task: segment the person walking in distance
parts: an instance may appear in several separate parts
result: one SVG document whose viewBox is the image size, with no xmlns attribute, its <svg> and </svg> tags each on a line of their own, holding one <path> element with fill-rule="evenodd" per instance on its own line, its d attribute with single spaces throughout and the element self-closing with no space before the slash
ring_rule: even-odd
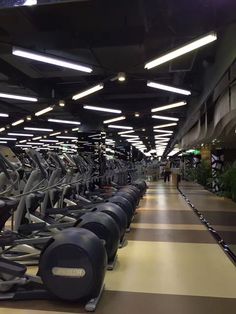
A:
<svg viewBox="0 0 236 314">
<path fill-rule="evenodd" d="M 171 165 L 169 160 L 168 159 L 164 167 L 164 182 L 168 181 L 169 183 L 170 179 L 171 169 Z"/>
</svg>

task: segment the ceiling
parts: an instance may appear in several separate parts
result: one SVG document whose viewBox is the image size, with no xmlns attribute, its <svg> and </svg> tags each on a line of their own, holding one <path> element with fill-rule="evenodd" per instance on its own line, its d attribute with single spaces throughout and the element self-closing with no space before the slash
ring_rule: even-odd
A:
<svg viewBox="0 0 236 314">
<path fill-rule="evenodd" d="M 29 115 L 33 117 L 31 121 L 27 121 L 17 127 L 11 127 L 11 132 L 22 131 L 24 126 L 49 127 L 56 131 L 71 130 L 71 126 L 49 123 L 48 118 L 68 119 L 81 122 L 80 130 L 86 132 L 102 130 L 108 131 L 111 136 L 117 139 L 117 129 L 114 133 L 103 124 L 103 120 L 113 118 L 114 114 L 82 109 L 84 104 L 120 109 L 127 119 L 116 124 L 134 127 L 148 149 L 154 148 L 153 126 L 161 122 L 151 118 L 151 108 L 170 103 L 190 99 L 179 95 L 147 87 L 147 80 L 152 80 L 157 82 L 191 90 L 193 95 L 186 97 L 196 97 L 202 89 L 202 77 L 207 65 L 214 62 L 217 47 L 226 26 L 234 21 L 236 5 L 234 1 L 210 0 L 181 1 L 171 0 L 121 0 L 116 2 L 108 0 L 99 1 L 70 1 L 46 5 L 0 9 L 0 92 L 39 97 L 39 101 L 35 103 L 0 99 L 0 111 L 9 113 L 9 118 L 0 118 L 0 128 Z M 148 71 L 144 68 L 144 64 L 151 59 L 159 56 L 171 49 L 213 30 L 218 32 L 218 41 L 187 55 Z M 17 46 L 35 51 L 47 53 L 86 65 L 92 66 L 93 72 L 89 74 L 29 60 L 12 55 L 12 46 Z M 74 102 L 71 96 L 104 81 L 104 89 L 80 100 Z M 175 133 L 185 121 L 187 106 L 167 111 L 169 116 L 180 118 L 178 126 L 172 129 Z M 65 100 L 66 106 L 62 108 L 57 106 L 50 112 L 37 118 L 33 116 L 35 112 L 50 105 L 57 105 L 60 99 Z M 119 71 L 126 72 L 126 82 L 120 82 L 116 78 Z M 133 116 L 138 112 L 140 117 Z"/>
</svg>

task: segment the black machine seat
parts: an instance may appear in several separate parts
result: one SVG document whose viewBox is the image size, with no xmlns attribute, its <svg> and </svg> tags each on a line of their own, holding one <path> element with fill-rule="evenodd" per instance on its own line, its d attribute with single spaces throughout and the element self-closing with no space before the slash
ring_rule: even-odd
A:
<svg viewBox="0 0 236 314">
<path fill-rule="evenodd" d="M 3 227 L 4 227 L 7 220 L 11 217 L 12 213 L 12 211 L 15 211 L 18 205 L 19 201 L 18 199 L 2 197 L 0 199 L 0 231 L 2 231 Z"/>
<path fill-rule="evenodd" d="M 13 261 L 8 260 L 0 257 L 0 273 L 3 273 L 11 275 L 15 277 L 21 277 L 26 273 L 27 267 L 24 265 L 17 263 Z"/>
</svg>

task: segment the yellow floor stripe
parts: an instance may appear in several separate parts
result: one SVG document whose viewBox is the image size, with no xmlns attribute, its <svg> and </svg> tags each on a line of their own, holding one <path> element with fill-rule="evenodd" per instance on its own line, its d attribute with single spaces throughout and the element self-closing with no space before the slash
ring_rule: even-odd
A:
<svg viewBox="0 0 236 314">
<path fill-rule="evenodd" d="M 131 228 L 150 229 L 154 229 L 179 230 L 198 230 L 203 231 L 207 230 L 205 226 L 200 224 L 199 225 L 197 224 L 157 224 L 139 223 L 132 223 Z"/>
</svg>

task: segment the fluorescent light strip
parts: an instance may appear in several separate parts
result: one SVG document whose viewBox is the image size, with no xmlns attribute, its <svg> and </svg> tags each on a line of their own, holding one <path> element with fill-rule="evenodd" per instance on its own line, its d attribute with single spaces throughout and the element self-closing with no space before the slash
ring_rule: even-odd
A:
<svg viewBox="0 0 236 314">
<path fill-rule="evenodd" d="M 4 113 L 0 113 L 0 117 L 9 117 L 9 114 Z"/>
<path fill-rule="evenodd" d="M 120 135 L 121 137 L 128 138 L 139 138 L 139 136 L 137 135 L 127 135 L 123 134 L 125 135 Z"/>
<path fill-rule="evenodd" d="M 217 39 L 217 35 L 215 32 L 211 32 L 211 33 L 189 43 L 164 55 L 149 62 L 145 64 L 145 69 L 150 69 L 157 66 L 167 62 L 187 53 L 197 49 L 214 41 Z"/>
<path fill-rule="evenodd" d="M 115 113 L 119 114 L 123 112 L 122 111 L 117 109 L 108 108 L 93 106 L 86 105 L 82 107 L 85 108 L 83 109 L 98 111 L 104 112 Z"/>
<path fill-rule="evenodd" d="M 18 138 L 13 138 L 1 137 L 0 140 L 4 140 L 8 141 L 12 140 L 10 141 L 16 141 L 17 139 Z"/>
<path fill-rule="evenodd" d="M 0 144 L 7 144 L 7 141 L 0 141 Z"/>
<path fill-rule="evenodd" d="M 28 137 L 33 137 L 34 135 L 33 134 L 29 134 L 17 133 L 8 133 L 9 136 L 13 136 Z"/>
<path fill-rule="evenodd" d="M 36 142 L 27 142 L 27 144 L 36 145 L 44 145 L 44 143 Z"/>
<path fill-rule="evenodd" d="M 28 101 L 33 102 L 37 102 L 38 100 L 38 99 L 34 97 L 30 97 L 18 95 L 5 93 L 0 93 L 0 98 L 4 98 L 17 100 Z"/>
<path fill-rule="evenodd" d="M 48 107 L 46 108 L 41 110 L 35 113 L 35 116 L 39 116 L 44 114 L 53 110 L 53 107 Z"/>
<path fill-rule="evenodd" d="M 164 116 L 156 115 L 152 115 L 152 118 L 164 120 L 175 121 L 179 121 L 179 118 L 176 118 Z"/>
<path fill-rule="evenodd" d="M 26 143 L 28 141 L 26 140 L 23 140 L 19 141 L 19 143 Z"/>
<path fill-rule="evenodd" d="M 73 128 L 72 131 L 74 132 L 75 131 L 79 131 L 79 128 Z"/>
<path fill-rule="evenodd" d="M 120 116 L 122 117 L 119 117 L 107 120 L 103 121 L 104 124 L 110 123 L 118 121 L 124 120 L 127 118 L 124 116 Z"/>
<path fill-rule="evenodd" d="M 17 47 L 13 47 L 12 54 L 18 56 L 29 59 L 37 61 L 54 65 L 61 67 L 67 68 L 71 69 L 88 73 L 92 73 L 92 68 L 75 63 L 74 62 L 66 61 L 60 58 L 52 56 L 48 56 L 48 55 L 23 49 Z"/>
<path fill-rule="evenodd" d="M 187 90 L 182 89 L 170 86 L 158 83 L 150 81 L 148 81 L 147 84 L 148 87 L 150 87 L 163 90 L 175 93 L 186 95 L 191 95 L 191 92 Z"/>
<path fill-rule="evenodd" d="M 48 119 L 48 122 L 52 122 L 59 123 L 70 124 L 79 125 L 82 123 L 75 121 L 66 120 L 54 119 Z"/>
<path fill-rule="evenodd" d="M 77 139 L 77 137 L 63 136 L 56 136 L 56 138 L 63 139 Z"/>
<path fill-rule="evenodd" d="M 24 122 L 24 119 L 21 119 L 12 123 L 12 126 L 15 126 L 20 124 Z"/>
<path fill-rule="evenodd" d="M 4 128 L 3 126 L 1 129 L 0 127 L 0 132 L 2 132 L 6 130 L 5 126 Z"/>
<path fill-rule="evenodd" d="M 48 143 L 46 142 L 50 143 L 53 142 L 51 143 L 56 143 L 59 141 L 57 140 L 44 139 L 40 139 L 40 142 L 44 142 Z"/>
<path fill-rule="evenodd" d="M 41 137 L 40 135 L 39 137 L 35 137 L 31 140 L 38 140 L 43 138 Z"/>
<path fill-rule="evenodd" d="M 176 123 L 170 123 L 168 124 L 163 124 L 158 126 L 154 126 L 155 129 L 169 127 L 175 126 L 178 124 Z"/>
<path fill-rule="evenodd" d="M 76 94 L 72 97 L 73 100 L 77 100 L 81 98 L 86 97 L 86 96 L 96 92 L 104 88 L 104 84 L 102 83 L 100 84 L 99 84 L 93 87 L 88 89 Z"/>
<path fill-rule="evenodd" d="M 178 107 L 182 106 L 187 105 L 187 102 L 186 101 L 183 101 L 179 102 L 163 106 L 162 106 L 155 108 L 152 109 L 151 112 L 155 112 L 162 111 Z"/>
<path fill-rule="evenodd" d="M 57 132 L 49 134 L 49 136 L 53 136 L 60 135 L 62 133 L 60 132 Z"/>
<path fill-rule="evenodd" d="M 101 133 L 97 134 L 90 135 L 87 137 L 91 138 L 99 136 L 101 136 Z"/>
<path fill-rule="evenodd" d="M 171 134 L 174 132 L 170 130 L 158 130 L 154 129 L 154 132 L 160 133 Z M 155 128 L 155 127 L 154 126 L 154 128 Z"/>
<path fill-rule="evenodd" d="M 39 131 L 48 132 L 53 132 L 53 129 L 44 128 L 40 128 L 28 127 L 24 127 L 25 130 Z"/>
<path fill-rule="evenodd" d="M 26 144 L 17 144 L 14 146 L 19 147 L 25 147 L 26 149 L 26 147 L 30 148 L 33 146 Z"/>
<path fill-rule="evenodd" d="M 126 126 L 112 125 L 108 125 L 109 128 L 124 129 L 130 130 L 134 128 L 132 127 Z"/>
<path fill-rule="evenodd" d="M 120 135 L 132 133 L 136 132 L 133 130 L 128 130 L 130 131 L 126 131 L 118 132 L 119 136 Z"/>
</svg>

